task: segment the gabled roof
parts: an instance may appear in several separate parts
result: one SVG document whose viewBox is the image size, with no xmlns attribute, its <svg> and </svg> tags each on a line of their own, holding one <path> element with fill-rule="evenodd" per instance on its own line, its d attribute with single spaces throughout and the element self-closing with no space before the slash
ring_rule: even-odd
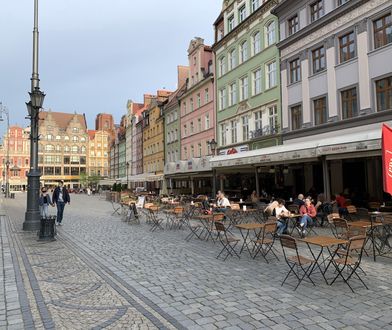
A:
<svg viewBox="0 0 392 330">
<path fill-rule="evenodd" d="M 42 120 L 46 120 L 49 114 L 51 115 L 53 119 L 56 123 L 59 128 L 66 129 L 74 118 L 76 118 L 84 129 L 87 130 L 87 126 L 86 121 L 84 114 L 68 113 L 59 112 L 47 111 L 41 111 L 39 114 L 39 119 Z"/>
</svg>

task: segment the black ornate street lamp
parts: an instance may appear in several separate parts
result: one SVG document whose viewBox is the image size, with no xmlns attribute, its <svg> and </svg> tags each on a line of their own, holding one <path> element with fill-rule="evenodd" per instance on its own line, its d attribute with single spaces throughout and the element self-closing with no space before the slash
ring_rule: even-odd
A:
<svg viewBox="0 0 392 330">
<path fill-rule="evenodd" d="M 25 215 L 25 220 L 23 224 L 23 230 L 30 231 L 34 231 L 40 229 L 39 193 L 40 189 L 40 178 L 41 174 L 38 165 L 38 152 L 39 130 L 39 112 L 42 107 L 45 95 L 40 89 L 39 85 L 38 62 L 38 39 L 39 35 L 38 30 L 38 0 L 34 0 L 34 19 L 33 42 L 33 66 L 31 84 L 30 101 L 26 103 L 30 120 L 30 170 L 28 174 L 27 195 L 27 205 Z"/>
<path fill-rule="evenodd" d="M 212 156 L 215 156 L 216 154 L 217 147 L 218 143 L 216 142 L 214 138 L 210 141 L 207 141 L 207 145 L 208 145 L 211 151 Z M 213 179 L 212 177 L 212 198 L 215 198 L 216 194 L 216 171 L 214 167 L 212 170 Z"/>
</svg>

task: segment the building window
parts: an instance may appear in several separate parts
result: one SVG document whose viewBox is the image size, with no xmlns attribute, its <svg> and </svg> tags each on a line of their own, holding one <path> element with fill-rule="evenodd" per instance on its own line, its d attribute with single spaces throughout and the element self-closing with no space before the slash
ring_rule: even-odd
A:
<svg viewBox="0 0 392 330">
<path fill-rule="evenodd" d="M 53 135 L 49 134 L 47 136 L 47 140 L 50 141 L 54 140 L 53 139 Z"/>
<path fill-rule="evenodd" d="M 261 35 L 259 31 L 257 31 L 257 32 L 253 34 L 252 39 L 252 49 L 253 55 L 258 54 L 261 50 Z"/>
<path fill-rule="evenodd" d="M 355 57 L 355 42 L 354 33 L 353 31 L 347 34 L 346 34 L 339 38 L 339 47 L 340 59 L 340 63 L 347 61 Z"/>
<path fill-rule="evenodd" d="M 324 45 L 312 51 L 312 61 L 313 73 L 316 73 L 322 71 L 326 68 L 325 51 Z"/>
<path fill-rule="evenodd" d="M 227 144 L 226 137 L 226 124 L 224 123 L 225 124 L 221 124 L 221 145 L 225 145 Z"/>
<path fill-rule="evenodd" d="M 67 136 L 64 136 L 64 141 L 69 141 L 69 136 L 65 135 Z"/>
<path fill-rule="evenodd" d="M 377 111 L 389 110 L 392 109 L 392 76 L 376 81 L 376 85 L 377 105 Z"/>
<path fill-rule="evenodd" d="M 244 5 L 239 9 L 238 13 L 239 19 L 239 23 L 243 22 L 246 18 L 246 6 Z"/>
<path fill-rule="evenodd" d="M 345 119 L 356 117 L 358 114 L 357 93 L 357 92 L 356 88 L 352 88 L 341 92 L 342 112 L 342 118 Z"/>
<path fill-rule="evenodd" d="M 231 142 L 232 144 L 237 143 L 237 122 L 236 120 L 232 120 L 231 123 Z"/>
<path fill-rule="evenodd" d="M 261 69 L 258 69 L 252 73 L 253 83 L 253 95 L 257 95 L 257 94 L 261 93 Z"/>
<path fill-rule="evenodd" d="M 338 6 L 340 6 L 348 2 L 350 0 L 338 0 Z"/>
<path fill-rule="evenodd" d="M 187 108 L 186 101 L 184 101 L 183 106 L 183 113 L 185 116 L 187 112 Z"/>
<path fill-rule="evenodd" d="M 288 33 L 290 36 L 297 32 L 299 29 L 299 22 L 298 15 L 296 14 L 288 20 Z"/>
<path fill-rule="evenodd" d="M 275 61 L 266 65 L 266 89 L 272 88 L 273 87 L 277 85 L 276 74 L 276 63 Z"/>
<path fill-rule="evenodd" d="M 291 122 L 292 130 L 296 130 L 301 128 L 302 126 L 302 108 L 299 104 L 298 106 L 291 107 Z"/>
<path fill-rule="evenodd" d="M 198 132 L 202 132 L 201 118 L 198 118 Z"/>
<path fill-rule="evenodd" d="M 374 48 L 378 48 L 386 45 L 390 43 L 392 43 L 392 14 L 388 14 L 378 19 L 373 22 L 374 36 Z"/>
<path fill-rule="evenodd" d="M 234 15 L 233 15 L 229 17 L 228 20 L 228 32 L 231 32 L 234 28 Z"/>
<path fill-rule="evenodd" d="M 236 66 L 236 56 L 235 49 L 233 49 L 229 52 L 228 57 L 229 64 L 228 62 L 229 68 L 229 70 L 233 70 Z"/>
<path fill-rule="evenodd" d="M 271 132 L 272 133 L 276 133 L 278 130 L 279 125 L 278 122 L 278 117 L 277 106 L 275 105 L 268 107 L 269 119 L 269 124 Z"/>
<path fill-rule="evenodd" d="M 241 63 L 245 62 L 248 58 L 248 50 L 247 41 L 245 41 L 241 43 L 240 48 L 240 63 Z"/>
<path fill-rule="evenodd" d="M 323 0 L 320 0 L 316 1 L 310 5 L 310 12 L 311 22 L 313 22 L 323 16 Z"/>
<path fill-rule="evenodd" d="M 229 106 L 232 106 L 237 103 L 236 85 L 236 83 L 232 83 L 234 84 L 229 85 Z"/>
<path fill-rule="evenodd" d="M 209 89 L 207 89 L 209 88 L 205 89 L 204 97 L 205 101 L 205 104 L 209 102 Z M 177 119 L 176 117 L 175 119 Z"/>
<path fill-rule="evenodd" d="M 202 155 L 202 146 L 200 142 L 198 145 L 199 155 L 200 158 Z"/>
<path fill-rule="evenodd" d="M 194 111 L 194 107 L 193 98 L 190 98 L 190 111 L 193 112 Z"/>
<path fill-rule="evenodd" d="M 190 124 L 190 134 L 193 134 L 194 132 L 194 127 L 193 120 Z"/>
<path fill-rule="evenodd" d="M 56 134 L 56 138 L 55 136 L 56 141 L 60 141 L 61 140 L 61 136 L 57 135 Z"/>
<path fill-rule="evenodd" d="M 313 101 L 314 113 L 314 124 L 317 125 L 327 123 L 328 118 L 327 113 L 327 102 L 326 97 L 322 97 Z"/>
<path fill-rule="evenodd" d="M 210 123 L 209 114 L 206 114 L 205 117 L 205 129 L 209 129 L 210 127 Z"/>
<path fill-rule="evenodd" d="M 261 110 L 254 113 L 255 123 L 255 130 L 258 131 L 256 130 L 261 130 L 262 128 L 262 111 Z"/>
<path fill-rule="evenodd" d="M 201 98 L 200 94 L 201 93 L 197 94 L 197 105 L 199 109 L 201 106 Z"/>
<path fill-rule="evenodd" d="M 251 4 L 252 10 L 253 13 L 255 11 L 259 8 L 260 4 L 260 0 L 252 0 Z"/>
<path fill-rule="evenodd" d="M 195 146 L 191 145 L 191 158 L 194 158 L 195 156 L 194 151 L 194 147 Z"/>
<path fill-rule="evenodd" d="M 301 64 L 299 58 L 296 59 L 290 62 L 290 83 L 295 83 L 301 80 Z"/>
<path fill-rule="evenodd" d="M 79 140 L 77 136 L 72 136 L 72 141 L 74 142 L 78 142 L 78 140 Z"/>
<path fill-rule="evenodd" d="M 79 128 L 75 127 L 73 127 L 72 130 L 73 133 L 78 133 L 79 132 Z"/>
<path fill-rule="evenodd" d="M 55 151 L 55 147 L 52 145 L 45 145 L 45 151 L 47 152 L 51 152 Z"/>
<path fill-rule="evenodd" d="M 248 78 L 247 76 L 240 79 L 240 101 L 242 101 L 248 98 Z"/>
<path fill-rule="evenodd" d="M 219 75 L 221 76 L 225 74 L 226 73 L 225 64 L 225 57 L 223 57 L 219 59 Z"/>
<path fill-rule="evenodd" d="M 275 22 L 274 21 L 270 22 L 266 28 L 266 32 L 267 36 L 266 40 L 267 42 L 267 47 L 270 46 L 276 42 L 276 41 Z"/>
<path fill-rule="evenodd" d="M 183 127 L 184 133 L 184 137 L 188 136 L 187 135 L 187 125 L 184 125 Z"/>
<path fill-rule="evenodd" d="M 224 88 L 219 91 L 219 110 L 221 110 L 225 108 L 226 108 L 226 89 Z"/>
<path fill-rule="evenodd" d="M 247 115 L 242 117 L 242 141 L 247 141 L 249 138 L 249 119 Z"/>
</svg>

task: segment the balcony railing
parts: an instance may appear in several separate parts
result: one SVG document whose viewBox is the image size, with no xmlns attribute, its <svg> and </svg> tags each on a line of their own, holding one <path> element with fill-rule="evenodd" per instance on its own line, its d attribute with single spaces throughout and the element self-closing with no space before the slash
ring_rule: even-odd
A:
<svg viewBox="0 0 392 330">
<path fill-rule="evenodd" d="M 268 125 L 250 132 L 250 138 L 253 139 L 254 139 L 266 136 L 274 135 L 279 133 L 279 125 L 272 126 Z"/>
</svg>

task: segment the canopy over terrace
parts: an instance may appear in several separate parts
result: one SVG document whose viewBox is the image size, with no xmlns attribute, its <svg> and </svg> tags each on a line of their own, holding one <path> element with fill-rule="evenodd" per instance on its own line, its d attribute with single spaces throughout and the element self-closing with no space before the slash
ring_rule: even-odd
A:
<svg viewBox="0 0 392 330">
<path fill-rule="evenodd" d="M 257 168 L 265 166 L 284 165 L 317 161 L 322 163 L 323 171 L 324 191 L 328 197 L 330 193 L 330 187 L 327 160 L 361 157 L 369 157 L 381 155 L 381 124 L 380 127 L 374 128 L 360 132 L 338 135 L 333 137 L 297 142 L 293 140 L 285 141 L 283 145 L 248 151 L 230 155 L 222 155 L 211 158 L 210 162 L 212 169 L 220 171 L 227 171 L 231 168 L 254 168 L 256 179 L 258 183 Z"/>
</svg>

